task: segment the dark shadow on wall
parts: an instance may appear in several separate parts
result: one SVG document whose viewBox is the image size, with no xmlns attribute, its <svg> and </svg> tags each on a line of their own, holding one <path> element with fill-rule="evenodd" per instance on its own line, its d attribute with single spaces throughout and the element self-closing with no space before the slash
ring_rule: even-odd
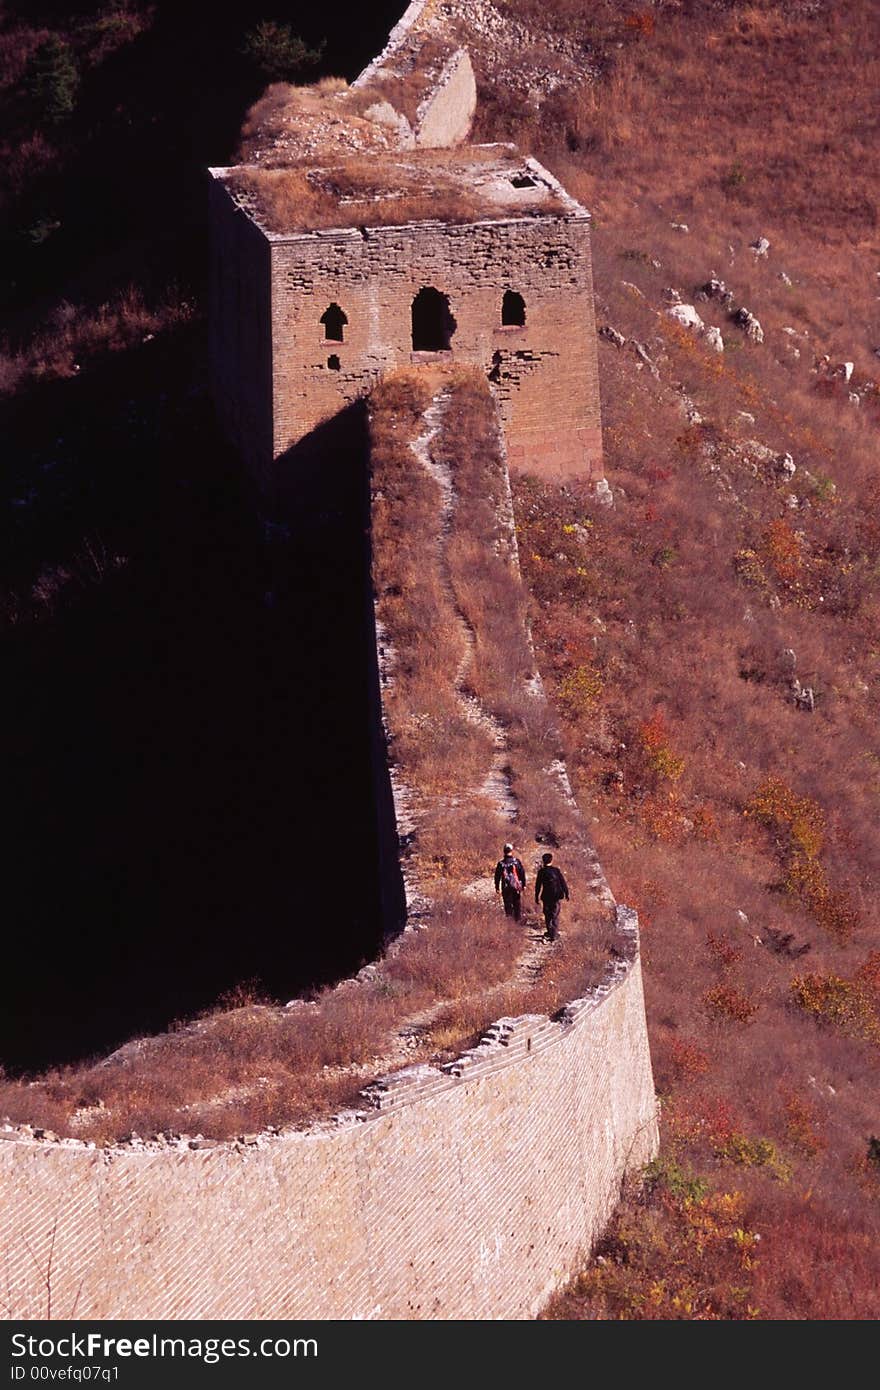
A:
<svg viewBox="0 0 880 1390">
<path fill-rule="evenodd" d="M 260 526 L 236 460 L 219 436 L 198 370 L 205 357 L 198 329 L 111 359 L 74 381 L 43 383 L 1 409 L 9 462 L 0 512 L 4 679 L 0 691 L 0 811 L 6 828 L 0 846 L 4 917 L 4 1004 L 0 1016 L 0 1063 L 11 1071 L 76 1060 L 193 1014 L 242 982 L 255 979 L 276 999 L 349 973 L 375 954 L 401 905 L 386 777 L 378 779 L 377 692 L 365 520 L 367 488 L 363 416 L 322 436 L 318 455 L 290 455 L 285 532 Z M 62 585 L 46 602 L 29 597 L 46 576 Z M 97 556 L 104 573 L 91 575 L 88 548 Z M 9 621 L 11 596 L 17 596 L 19 616 Z"/>
<path fill-rule="evenodd" d="M 272 521 L 275 600 L 305 620 L 311 609 L 315 646 L 334 653 L 324 668 L 344 684 L 356 717 L 346 732 L 349 744 L 340 761 L 336 856 L 340 864 L 356 864 L 364 899 L 362 925 L 356 930 L 368 954 L 375 954 L 383 942 L 402 930 L 407 912 L 399 855 L 399 843 L 383 725 L 372 587 L 369 446 L 366 401 L 354 402 L 314 430 L 276 462 Z M 343 768 L 349 765 L 363 780 L 365 755 L 370 786 L 350 787 Z M 334 709 L 334 692 L 326 691 L 326 702 L 317 691 L 321 709 Z M 354 908 L 362 895 L 355 890 L 350 905 Z M 341 731 L 330 734 L 337 746 Z"/>
</svg>

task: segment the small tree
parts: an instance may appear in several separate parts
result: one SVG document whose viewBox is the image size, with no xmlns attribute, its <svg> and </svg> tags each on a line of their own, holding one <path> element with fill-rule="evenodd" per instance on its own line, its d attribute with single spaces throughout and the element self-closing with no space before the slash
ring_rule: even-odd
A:
<svg viewBox="0 0 880 1390">
<path fill-rule="evenodd" d="M 324 40 L 315 48 L 310 48 L 301 37 L 294 33 L 290 24 L 284 24 L 271 20 L 264 20 L 246 35 L 243 50 L 245 55 L 270 82 L 290 81 L 304 69 L 318 62 L 324 50 Z"/>
<path fill-rule="evenodd" d="M 53 124 L 60 124 L 73 113 L 80 78 L 75 56 L 69 45 L 57 35 L 51 35 L 36 50 L 31 60 L 28 85 L 30 94 L 44 119 Z"/>
</svg>

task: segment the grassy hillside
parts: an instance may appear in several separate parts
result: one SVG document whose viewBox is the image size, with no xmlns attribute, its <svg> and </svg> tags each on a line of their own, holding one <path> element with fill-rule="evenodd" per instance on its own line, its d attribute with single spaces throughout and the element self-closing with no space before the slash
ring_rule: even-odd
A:
<svg viewBox="0 0 880 1390">
<path fill-rule="evenodd" d="M 688 4 L 635 9 L 599 4 L 585 25 L 582 6 L 511 1 L 498 7 L 540 30 L 580 41 L 596 80 L 547 94 L 523 126 L 500 86 L 482 119 L 486 136 L 509 131 L 534 146 L 593 211 L 598 320 L 621 336 L 601 342 L 604 437 L 613 508 L 598 507 L 584 489 L 523 480 L 515 490 L 521 543 L 542 659 L 568 726 L 568 755 L 615 893 L 641 910 L 650 1034 L 663 1111 L 663 1154 L 645 1187 L 631 1197 L 582 1280 L 550 1309 L 550 1317 L 872 1317 L 878 1314 L 880 958 L 878 799 L 880 792 L 880 476 L 877 463 L 880 318 L 876 88 L 880 17 L 874 5 Z M 719 332 L 724 351 L 668 315 L 677 297 Z M 759 319 L 764 341 L 753 341 L 732 315 L 743 306 Z"/>
</svg>

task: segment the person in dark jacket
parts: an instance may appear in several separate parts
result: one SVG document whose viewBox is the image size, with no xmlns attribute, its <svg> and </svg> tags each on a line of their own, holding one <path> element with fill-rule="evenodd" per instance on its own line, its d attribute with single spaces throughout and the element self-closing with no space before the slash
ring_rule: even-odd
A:
<svg viewBox="0 0 880 1390">
<path fill-rule="evenodd" d="M 543 939 L 553 941 L 558 938 L 561 903 L 562 899 L 569 900 L 569 889 L 561 870 L 552 864 L 553 855 L 549 852 L 542 854 L 542 864 L 535 878 L 535 903 L 542 902 L 546 930 Z"/>
<path fill-rule="evenodd" d="M 521 920 L 522 893 L 526 885 L 526 877 L 524 867 L 520 859 L 513 854 L 513 845 L 505 844 L 502 857 L 496 865 L 494 874 L 495 892 L 501 893 L 506 914 L 517 922 Z"/>
</svg>

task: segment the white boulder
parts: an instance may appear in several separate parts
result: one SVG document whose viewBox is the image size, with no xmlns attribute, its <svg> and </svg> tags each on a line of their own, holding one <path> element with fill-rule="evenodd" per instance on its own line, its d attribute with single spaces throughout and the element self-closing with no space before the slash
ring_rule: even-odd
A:
<svg viewBox="0 0 880 1390">
<path fill-rule="evenodd" d="M 703 332 L 704 324 L 694 305 L 684 304 L 674 304 L 665 311 L 667 315 L 682 326 L 695 332 Z"/>
<path fill-rule="evenodd" d="M 603 478 L 598 480 L 595 486 L 595 492 L 597 500 L 602 506 L 612 506 L 614 501 L 613 494 L 607 479 Z"/>
</svg>

